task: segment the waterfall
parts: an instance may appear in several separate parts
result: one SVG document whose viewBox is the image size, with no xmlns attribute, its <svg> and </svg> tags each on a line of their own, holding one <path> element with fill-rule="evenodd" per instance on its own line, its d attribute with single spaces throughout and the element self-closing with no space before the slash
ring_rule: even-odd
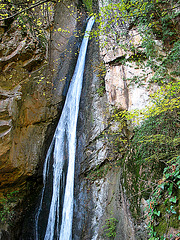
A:
<svg viewBox="0 0 180 240">
<path fill-rule="evenodd" d="M 40 204 L 36 217 L 36 240 L 40 239 L 49 240 L 71 240 L 72 238 L 73 203 L 74 179 L 75 160 L 76 144 L 76 129 L 82 85 L 84 68 L 89 35 L 94 22 L 93 16 L 91 17 L 88 22 L 86 29 L 85 35 L 82 42 L 76 66 L 70 85 L 62 113 L 58 124 L 52 141 L 47 153 L 44 165 L 43 176 L 43 182 L 44 184 L 42 192 Z M 39 237 L 41 228 L 40 223 L 41 219 L 44 219 L 47 214 L 43 215 L 43 211 L 48 209 L 48 217 L 45 221 L 46 227 L 44 233 Z M 44 199 L 50 198 L 50 203 L 46 205 Z M 51 171 L 53 172 L 52 178 L 50 175 Z"/>
</svg>

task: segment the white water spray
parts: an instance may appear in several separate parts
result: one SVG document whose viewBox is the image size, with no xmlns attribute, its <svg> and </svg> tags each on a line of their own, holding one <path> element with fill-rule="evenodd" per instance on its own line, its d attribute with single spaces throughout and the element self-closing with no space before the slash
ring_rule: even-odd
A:
<svg viewBox="0 0 180 240">
<path fill-rule="evenodd" d="M 48 179 L 50 166 L 50 160 L 53 155 L 53 180 L 51 204 L 50 203 L 49 214 L 46 229 L 44 237 L 44 240 L 71 240 L 72 238 L 73 203 L 74 181 L 75 158 L 76 146 L 76 129 L 79 107 L 80 98 L 82 86 L 84 69 L 89 35 L 94 22 L 93 16 L 87 23 L 86 32 L 82 42 L 76 66 L 68 92 L 62 113 L 57 127 L 51 144 L 47 153 L 44 165 L 43 176 L 43 182 L 44 184 L 39 208 L 36 217 L 36 240 L 40 239 L 39 238 L 39 220 L 42 209 L 46 187 L 48 183 Z M 64 169 L 66 169 L 66 173 L 64 175 Z M 60 211 L 60 205 L 62 205 L 62 209 Z"/>
</svg>

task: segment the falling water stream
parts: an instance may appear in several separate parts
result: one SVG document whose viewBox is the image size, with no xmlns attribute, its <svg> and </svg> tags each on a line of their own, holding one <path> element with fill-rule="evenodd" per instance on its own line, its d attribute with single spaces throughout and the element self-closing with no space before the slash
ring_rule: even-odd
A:
<svg viewBox="0 0 180 240">
<path fill-rule="evenodd" d="M 89 35 L 94 22 L 93 16 L 91 17 L 88 22 L 86 29 L 85 35 L 82 42 L 76 66 L 68 92 L 62 113 L 58 124 L 52 141 L 47 153 L 44 165 L 43 176 L 43 182 L 44 184 L 42 192 L 40 204 L 36 217 L 36 240 L 42 239 L 47 240 L 71 240 L 72 238 L 73 203 L 74 181 L 75 158 L 76 144 L 76 129 L 82 85 L 84 68 Z M 41 233 L 41 220 L 42 218 L 46 225 L 44 233 Z M 47 220 L 44 219 L 47 214 L 43 214 L 43 209 L 48 209 L 48 214 Z M 49 204 L 44 203 L 46 198 L 50 199 Z M 50 171 L 52 171 L 52 177 L 50 177 Z M 51 187 L 48 186 L 52 183 Z"/>
</svg>

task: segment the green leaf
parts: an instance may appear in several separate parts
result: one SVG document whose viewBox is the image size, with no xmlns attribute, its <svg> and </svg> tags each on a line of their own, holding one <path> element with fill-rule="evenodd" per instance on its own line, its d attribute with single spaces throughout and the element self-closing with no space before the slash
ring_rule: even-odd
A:
<svg viewBox="0 0 180 240">
<path fill-rule="evenodd" d="M 168 192 L 170 196 L 172 195 L 173 183 L 170 183 L 170 185 L 168 189 Z"/>
<path fill-rule="evenodd" d="M 171 213 L 176 214 L 176 212 L 173 207 L 174 206 L 170 206 Z"/>
<path fill-rule="evenodd" d="M 176 203 L 177 201 L 176 196 L 169 199 L 169 201 L 173 203 Z"/>
<path fill-rule="evenodd" d="M 158 211 L 155 209 L 153 213 L 158 216 L 160 216 L 160 211 Z"/>
</svg>

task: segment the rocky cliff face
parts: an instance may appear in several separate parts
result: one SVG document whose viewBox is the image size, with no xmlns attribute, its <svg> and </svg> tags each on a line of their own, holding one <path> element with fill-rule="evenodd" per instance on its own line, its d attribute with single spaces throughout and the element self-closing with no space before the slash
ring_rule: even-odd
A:
<svg viewBox="0 0 180 240">
<path fill-rule="evenodd" d="M 38 199 L 32 206 L 33 199 L 29 198 L 35 188 L 38 192 L 42 179 L 42 170 L 44 158 L 62 108 L 64 99 L 73 73 L 80 41 L 77 41 L 76 34 L 82 31 L 85 21 L 83 17 L 78 22 L 76 17 L 83 16 L 82 12 L 77 12 L 77 6 L 82 4 L 81 1 L 68 0 L 57 3 L 52 22 L 54 27 L 50 36 L 51 40 L 48 54 L 44 52 L 44 48 L 39 48 L 35 42 L 23 37 L 19 31 L 12 26 L 11 38 L 5 32 L 3 41 L 1 45 L 1 67 L 0 110 L 0 145 L 0 198 L 3 199 L 15 192 L 16 201 L 9 205 L 10 212 L 19 203 L 20 222 L 24 226 L 17 231 L 13 230 L 11 236 L 8 233 L 8 225 L 3 222 L 1 228 L 1 239 L 33 239 L 34 235 L 33 228 L 35 212 L 28 209 L 36 208 Z M 118 125 L 113 119 L 113 115 L 116 109 L 127 109 L 142 108 L 148 103 L 149 94 L 157 87 L 155 86 L 147 91 L 146 86 L 137 86 L 128 79 L 144 75 L 143 71 L 136 62 L 131 62 L 131 66 L 124 65 L 122 59 L 133 59 L 134 51 L 126 53 L 117 43 L 113 37 L 106 38 L 101 34 L 98 45 L 95 39 L 91 40 L 88 49 L 78 123 L 75 186 L 74 220 L 73 227 L 74 240 L 82 239 L 109 239 L 106 235 L 107 221 L 113 221 L 116 226 L 116 239 L 128 240 L 132 239 L 148 239 L 144 230 L 145 223 L 134 221 L 130 209 L 130 205 L 123 187 L 123 171 L 120 167 L 120 163 L 124 157 L 124 152 L 117 152 L 117 147 L 125 149 L 127 145 L 119 146 L 118 138 L 128 139 L 132 132 L 127 128 L 123 128 L 121 132 L 117 133 Z M 130 28 L 127 33 L 126 39 L 127 43 L 131 40 L 137 48 L 141 48 L 141 40 L 137 34 L 136 28 Z M 94 5 L 98 10 L 108 2 L 106 1 L 94 1 Z M 19 200 L 25 198 L 31 206 L 31 208 L 24 207 Z M 146 83 L 152 74 L 151 69 L 146 69 L 147 75 Z M 115 29 L 119 34 L 123 29 Z M 49 64 L 45 62 L 48 55 Z M 27 215 L 24 215 L 25 210 L 29 211 Z M 28 227 L 30 222 L 33 227 Z M 107 44 L 103 45 L 106 40 Z"/>
<path fill-rule="evenodd" d="M 130 133 L 128 129 L 123 129 L 123 132 L 117 135 L 118 124 L 114 122 L 112 115 L 116 109 L 124 109 L 128 110 L 136 108 L 144 108 L 148 102 L 149 95 L 156 87 L 147 91 L 146 86 L 141 86 L 137 87 L 134 83 L 130 85 L 130 77 L 143 75 L 143 72 L 134 61 L 129 67 L 123 64 L 121 60 L 133 57 L 133 52 L 126 53 L 111 37 L 100 35 L 100 46 L 92 42 L 89 48 L 87 59 L 84 82 L 81 101 L 78 125 L 77 157 L 76 168 L 75 195 L 74 230 L 74 239 L 109 239 L 106 235 L 107 221 L 116 221 L 116 235 L 115 239 L 146 239 L 146 235 L 143 224 L 138 225 L 133 219 L 130 210 L 130 205 L 122 185 L 123 181 L 122 170 L 119 165 L 124 156 L 116 151 L 116 142 L 117 138 L 124 137 L 128 138 Z M 141 47 L 140 37 L 138 37 L 136 29 L 128 30 L 127 43 L 131 39 L 137 47 Z M 99 11 L 107 2 L 98 1 Z M 150 72 L 149 77 L 152 75 L 150 69 L 145 69 Z M 118 33 L 122 29 L 116 29 Z M 106 40 L 105 48 L 103 44 Z"/>
<path fill-rule="evenodd" d="M 98 67 L 102 64 L 102 59 L 98 58 L 99 52 L 99 47 L 94 42 L 90 42 L 84 80 L 84 84 L 82 93 L 78 125 L 77 154 L 76 170 L 75 191 L 74 229 L 74 239 L 106 239 L 103 227 L 107 218 L 115 217 L 118 221 L 118 230 L 117 239 L 135 239 L 133 225 L 128 207 L 128 203 L 126 198 L 123 193 L 120 181 L 121 171 L 117 165 L 111 163 L 117 161 L 117 157 L 113 150 L 113 144 L 109 141 L 110 139 L 108 132 L 110 131 L 110 104 L 109 104 L 105 93 L 101 97 L 97 90 L 101 87 L 101 80 L 98 76 Z"/>
<path fill-rule="evenodd" d="M 19 203 L 19 210 L 18 217 L 24 219 L 23 228 L 8 236 L 8 224 L 2 222 L 1 231 L 1 239 L 27 238 L 33 235 L 33 227 L 28 229 L 30 218 L 26 221 L 20 213 L 29 208 L 22 207 L 19 201 L 32 192 L 32 188 L 37 188 L 41 179 L 43 161 L 62 107 L 64 98 L 72 75 L 76 60 L 76 50 L 80 46 L 73 33 L 81 28 L 83 24 L 77 26 L 76 18 L 77 14 L 77 2 L 72 1 L 58 3 L 53 19 L 54 27 L 50 37 L 52 43 L 49 47 L 49 53 L 46 53 L 43 47 L 39 48 L 38 43 L 33 41 L 29 36 L 24 37 L 21 31 L 16 29 L 16 22 L 11 28 L 11 35 L 5 32 L 1 45 L 1 100 L 1 118 L 0 122 L 1 134 L 1 172 L 0 176 L 1 182 L 1 200 L 13 194 L 14 200 L 9 204 L 12 198 L 7 199 L 8 212 L 12 210 Z M 114 64 L 115 60 L 124 55 L 119 47 L 114 50 L 110 40 L 108 48 L 99 50 L 99 46 L 95 41 L 91 41 L 88 53 L 81 102 L 78 125 L 77 155 L 75 193 L 74 234 L 74 239 L 106 239 L 103 228 L 108 218 L 114 217 L 119 221 L 117 227 L 117 239 L 135 239 L 134 228 L 126 197 L 123 192 L 120 181 L 121 171 L 118 166 L 110 163 L 118 160 L 113 151 L 113 144 L 108 140 L 112 137 L 107 133 L 113 129 L 110 119 L 112 106 L 127 108 L 132 107 L 129 90 L 123 76 L 129 74 L 128 69 L 124 69 L 122 65 Z M 106 66 L 106 75 L 99 77 L 101 71 Z M 51 60 L 47 65 L 46 60 L 48 54 Z M 63 33 L 58 29 L 67 29 Z M 29 198 L 28 205 L 33 200 Z M 65 21 L 68 14 L 69 20 Z"/>
<path fill-rule="evenodd" d="M 13 22 L 7 31 L 0 27 L 3 33 L 0 45 L 0 68 L 1 72 L 0 81 L 0 204 L 1 211 L 0 236 L 1 239 L 19 239 L 22 225 L 9 235 L 9 221 L 19 222 L 23 221 L 23 211 L 28 211 L 28 206 L 33 200 L 38 193 L 38 186 L 41 185 L 43 163 L 48 146 L 50 142 L 63 105 L 64 98 L 71 78 L 76 61 L 79 43 L 75 36 L 76 32 L 80 29 L 77 23 L 77 1 L 72 1 L 68 1 L 50 5 L 53 14 L 50 20 L 51 30 L 46 32 L 47 40 L 51 40 L 50 45 L 46 48 L 29 34 L 24 35 L 24 33 L 18 25 L 17 20 Z M 67 30 L 63 32 L 58 31 L 59 28 Z M 31 232 L 31 228 L 22 231 Z M 23 198 L 26 203 L 22 206 Z M 16 214 L 12 214 L 18 207 Z M 33 191 L 35 197 L 31 196 Z"/>
</svg>

